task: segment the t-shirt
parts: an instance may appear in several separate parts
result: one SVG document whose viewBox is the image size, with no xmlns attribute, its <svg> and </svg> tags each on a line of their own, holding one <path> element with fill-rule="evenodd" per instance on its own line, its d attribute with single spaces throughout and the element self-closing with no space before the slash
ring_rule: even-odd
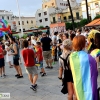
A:
<svg viewBox="0 0 100 100">
<path fill-rule="evenodd" d="M 42 61 L 43 61 L 42 49 L 43 48 L 37 48 L 37 52 L 36 52 L 38 56 L 39 54 L 39 62 Z"/>
<path fill-rule="evenodd" d="M 41 39 L 41 40 L 43 51 L 50 51 L 51 44 L 50 46 L 50 44 L 52 40 L 48 37 L 45 37 Z"/>
<path fill-rule="evenodd" d="M 35 65 L 34 58 L 34 53 L 32 49 L 23 49 L 22 52 L 23 59 L 26 67 L 33 67 Z"/>
<path fill-rule="evenodd" d="M 3 51 L 3 49 L 1 45 L 0 46 L 0 53 L 2 53 Z M 4 57 L 3 53 L 2 55 L 0 54 L 0 59 L 3 58 L 4 58 Z"/>
<path fill-rule="evenodd" d="M 57 42 L 57 36 L 53 35 L 52 40 L 53 44 L 55 45 Z"/>
</svg>

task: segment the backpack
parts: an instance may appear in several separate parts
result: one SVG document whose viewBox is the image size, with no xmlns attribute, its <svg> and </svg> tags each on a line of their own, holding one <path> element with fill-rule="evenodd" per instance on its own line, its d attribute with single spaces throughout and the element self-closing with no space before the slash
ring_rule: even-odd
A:
<svg viewBox="0 0 100 100">
<path fill-rule="evenodd" d="M 59 58 L 63 60 L 64 64 L 65 71 L 66 70 L 70 69 L 69 68 L 69 63 L 68 58 L 70 54 L 68 54 L 65 60 L 64 58 L 60 56 Z"/>
</svg>

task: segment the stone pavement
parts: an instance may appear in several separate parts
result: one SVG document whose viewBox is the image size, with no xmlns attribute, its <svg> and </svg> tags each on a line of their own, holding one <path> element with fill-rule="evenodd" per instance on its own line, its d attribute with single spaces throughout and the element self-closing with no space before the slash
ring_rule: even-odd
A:
<svg viewBox="0 0 100 100">
<path fill-rule="evenodd" d="M 48 76 L 42 77 L 39 75 L 39 78 L 37 82 L 38 85 L 37 92 L 32 91 L 30 88 L 31 83 L 30 82 L 27 75 L 23 64 L 21 66 L 23 73 L 24 78 L 22 79 L 18 79 L 14 76 L 16 73 L 15 69 L 13 68 L 9 68 L 8 64 L 6 62 L 6 67 L 5 65 L 7 77 L 3 79 L 0 79 L 0 93 L 10 93 L 11 98 L 9 99 L 12 100 L 67 100 L 66 95 L 64 95 L 60 92 L 62 87 L 61 85 L 61 81 L 57 79 L 58 75 L 58 67 L 59 69 L 58 63 L 55 65 L 53 69 L 46 69 L 47 75 Z M 100 83 L 100 74 L 99 76 L 99 85 Z M 43 65 L 46 66 L 46 64 Z M 40 71 L 39 69 L 38 71 Z"/>
</svg>

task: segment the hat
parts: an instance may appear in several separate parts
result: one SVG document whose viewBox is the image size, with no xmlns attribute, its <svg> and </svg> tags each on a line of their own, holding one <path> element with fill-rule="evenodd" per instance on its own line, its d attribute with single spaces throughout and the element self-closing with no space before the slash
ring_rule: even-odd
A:
<svg viewBox="0 0 100 100">
<path fill-rule="evenodd" d="M 68 47 L 72 45 L 72 43 L 70 39 L 67 39 L 63 41 L 63 46 L 68 46 Z"/>
</svg>

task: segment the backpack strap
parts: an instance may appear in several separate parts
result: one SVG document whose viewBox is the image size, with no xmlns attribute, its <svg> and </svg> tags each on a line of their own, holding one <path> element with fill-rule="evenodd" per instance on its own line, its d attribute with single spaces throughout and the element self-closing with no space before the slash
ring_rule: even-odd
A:
<svg viewBox="0 0 100 100">
<path fill-rule="evenodd" d="M 64 67 L 66 71 L 66 65 L 68 69 L 69 68 L 68 65 L 69 67 L 69 62 L 68 58 L 70 54 L 68 54 L 66 58 L 67 59 L 65 59 L 60 56 L 59 59 L 60 57 L 63 61 L 64 63 Z"/>
</svg>

